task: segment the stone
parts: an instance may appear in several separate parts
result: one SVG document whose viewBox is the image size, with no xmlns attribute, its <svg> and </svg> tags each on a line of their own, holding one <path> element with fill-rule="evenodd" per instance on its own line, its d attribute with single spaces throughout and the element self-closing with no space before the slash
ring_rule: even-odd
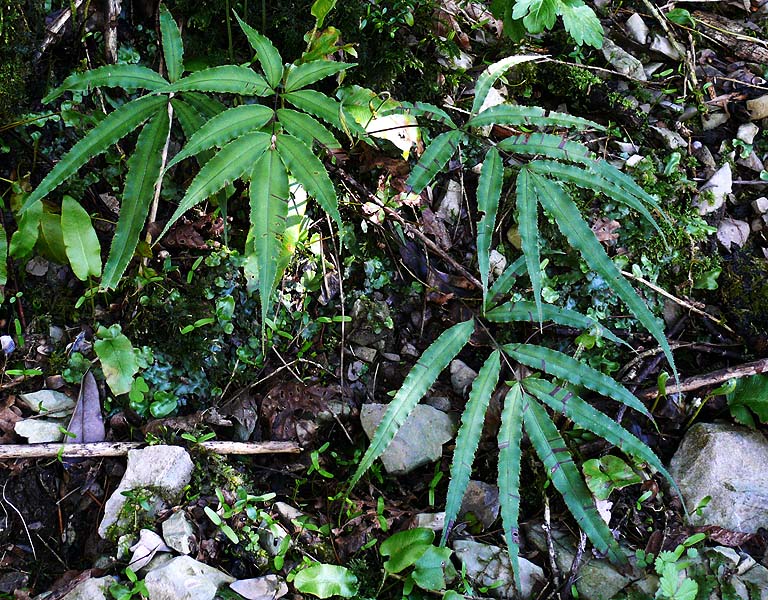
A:
<svg viewBox="0 0 768 600">
<path fill-rule="evenodd" d="M 167 546 L 161 537 L 156 533 L 148 529 L 141 529 L 139 541 L 129 549 L 132 553 L 129 565 L 135 572 L 148 565 L 157 554 L 163 552 L 167 553 L 171 552 L 171 548 Z"/>
<path fill-rule="evenodd" d="M 446 414 L 430 406 L 417 405 L 411 413 L 381 457 L 382 462 L 388 474 L 403 474 L 408 473 L 421 466 L 439 460 L 442 455 L 442 445 L 454 437 L 455 427 L 453 420 Z M 366 404 L 361 407 L 360 416 L 362 426 L 368 437 L 372 438 L 388 407 L 383 404 Z"/>
<path fill-rule="evenodd" d="M 162 523 L 162 533 L 165 543 L 171 548 L 181 554 L 187 555 L 191 553 L 196 543 L 193 526 L 186 517 L 183 511 L 178 511 Z"/>
<path fill-rule="evenodd" d="M 649 33 L 649 29 L 641 16 L 637 13 L 633 13 L 627 20 L 625 23 L 625 27 L 630 38 L 642 45 L 646 45 Z"/>
<path fill-rule="evenodd" d="M 451 412 L 452 405 L 450 399 L 446 397 L 442 396 L 430 396 L 421 401 L 426 405 L 430 406 L 445 413 Z"/>
<path fill-rule="evenodd" d="M 445 524 L 445 512 L 441 512 L 437 513 L 420 513 L 414 516 L 411 522 L 410 528 L 427 528 L 436 532 L 443 531 Z"/>
<path fill-rule="evenodd" d="M 453 544 L 454 551 L 466 570 L 466 576 L 472 584 L 478 587 L 489 587 L 486 593 L 493 598 L 504 599 L 511 599 L 516 598 L 512 566 L 506 550 L 495 546 L 483 544 L 469 540 L 456 540 Z M 519 561 L 521 584 L 521 592 L 520 596 L 523 600 L 534 597 L 534 590 L 543 586 L 546 581 L 542 568 L 521 557 Z"/>
<path fill-rule="evenodd" d="M 146 576 L 144 580 L 150 600 L 213 600 L 219 587 L 234 582 L 234 578 L 212 567 L 186 556 L 179 556 L 159 567 L 150 571 Z"/>
<path fill-rule="evenodd" d="M 376 349 L 363 346 L 355 346 L 353 349 L 353 354 L 358 358 L 367 363 L 372 363 L 375 359 L 378 352 Z"/>
<path fill-rule="evenodd" d="M 756 152 L 752 151 L 746 158 L 740 158 L 736 161 L 739 166 L 742 166 L 747 168 L 758 173 L 762 172 L 764 168 L 764 163 L 758 156 Z"/>
<path fill-rule="evenodd" d="M 20 394 L 19 398 L 34 412 L 48 416 L 57 417 L 64 416 L 71 413 L 76 403 L 64 393 L 52 390 L 45 389 L 32 393 Z"/>
<path fill-rule="evenodd" d="M 719 210 L 725 202 L 727 196 L 732 190 L 732 171 L 729 163 L 725 163 L 704 185 L 700 190 L 700 194 L 694 200 L 694 205 L 702 216 Z"/>
<path fill-rule="evenodd" d="M 284 579 L 278 575 L 270 574 L 258 578 L 239 580 L 234 582 L 229 585 L 231 589 L 248 600 L 275 600 L 284 596 L 288 593 L 288 588 Z"/>
<path fill-rule="evenodd" d="M 747 101 L 747 108 L 750 114 L 752 120 L 756 121 L 768 117 L 768 94 Z"/>
<path fill-rule="evenodd" d="M 454 392 L 462 397 L 466 397 L 470 390 L 472 384 L 478 374 L 476 371 L 469 367 L 464 362 L 459 359 L 455 359 L 450 363 L 451 382 Z"/>
<path fill-rule="evenodd" d="M 193 463 L 185 449 L 177 446 L 156 445 L 128 452 L 126 471 L 119 485 L 104 505 L 104 515 L 98 530 L 100 537 L 105 538 L 110 527 L 117 522 L 121 510 L 127 500 L 122 492 L 144 487 L 155 492 L 162 503 L 175 501 L 192 478 Z"/>
<path fill-rule="evenodd" d="M 703 131 L 708 131 L 716 129 L 727 122 L 730 117 L 727 113 L 719 111 L 713 111 L 701 116 L 702 122 L 702 127 Z"/>
<path fill-rule="evenodd" d="M 701 423 L 693 426 L 686 434 L 678 450 L 672 458 L 669 471 L 678 484 L 690 513 L 690 520 L 693 525 L 714 524 L 730 530 L 756 534 L 758 529 L 768 527 L 768 480 L 764 477 L 768 469 L 768 442 L 760 432 L 739 426 L 722 423 Z M 695 510 L 706 496 L 711 496 L 710 502 L 698 512 Z"/>
<path fill-rule="evenodd" d="M 755 137 L 759 133 L 760 129 L 756 124 L 752 123 L 747 123 L 740 125 L 737 131 L 736 138 L 740 140 L 749 145 L 753 144 Z"/>
<path fill-rule="evenodd" d="M 285 539 L 289 540 L 289 548 L 292 544 L 290 542 L 290 535 L 284 527 L 277 523 L 268 523 L 264 520 L 260 524 L 258 529 L 259 543 L 262 549 L 266 551 L 271 556 L 277 556 L 281 551 Z"/>
<path fill-rule="evenodd" d="M 464 496 L 459 514 L 460 519 L 464 521 L 473 519 L 481 525 L 483 530 L 489 529 L 497 519 L 500 510 L 499 493 L 497 486 L 480 481 L 470 480 L 466 490 Z"/>
<path fill-rule="evenodd" d="M 678 133 L 664 127 L 657 126 L 653 126 L 649 128 L 656 132 L 668 148 L 672 150 L 683 148 L 687 148 L 688 144 L 686 140 Z"/>
<path fill-rule="evenodd" d="M 23 419 L 15 423 L 14 428 L 15 433 L 22 437 L 27 438 L 29 444 L 40 443 L 50 443 L 63 441 L 64 435 L 63 431 L 66 426 L 66 421 L 61 419 Z"/>
<path fill-rule="evenodd" d="M 436 213 L 442 220 L 454 225 L 461 215 L 463 199 L 463 190 L 461 184 L 453 179 L 449 180 L 445 194 L 442 199 Z"/>
<path fill-rule="evenodd" d="M 751 203 L 753 210 L 758 214 L 763 214 L 768 213 L 768 199 L 764 196 L 756 199 Z"/>
<path fill-rule="evenodd" d="M 650 49 L 664 55 L 673 60 L 678 60 L 681 58 L 680 54 L 667 37 L 657 34 L 653 38 L 650 45 Z"/>
<path fill-rule="evenodd" d="M 115 583 L 115 578 L 107 576 L 99 578 L 90 578 L 83 581 L 77 585 L 60 599 L 63 600 L 111 600 L 112 598 L 108 591 L 110 586 Z"/>
<path fill-rule="evenodd" d="M 747 240 L 750 232 L 750 226 L 747 222 L 727 217 L 722 219 L 718 225 L 717 234 L 717 238 L 726 250 L 731 251 L 735 245 L 738 248 L 743 247 Z"/>
<path fill-rule="evenodd" d="M 603 42 L 602 52 L 606 60 L 621 74 L 637 80 L 646 81 L 647 77 L 644 70 L 642 62 L 630 54 L 607 38 L 605 38 Z"/>
<path fill-rule="evenodd" d="M 507 265 L 507 258 L 495 249 L 491 249 L 489 255 L 489 271 L 490 279 L 494 280 L 500 276 L 504 271 Z"/>
</svg>

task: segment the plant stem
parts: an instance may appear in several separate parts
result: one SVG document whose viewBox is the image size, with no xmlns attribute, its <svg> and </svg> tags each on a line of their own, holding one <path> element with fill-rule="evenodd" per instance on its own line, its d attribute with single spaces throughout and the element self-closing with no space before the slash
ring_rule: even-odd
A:
<svg viewBox="0 0 768 600">
<path fill-rule="evenodd" d="M 147 225 L 147 229 L 146 240 L 147 244 L 151 244 L 152 240 L 152 235 L 150 231 L 150 226 L 155 222 L 157 214 L 164 171 L 167 162 L 167 158 L 171 134 L 171 126 L 173 114 L 173 106 L 169 100 L 173 95 L 172 93 L 169 97 L 168 108 L 169 128 L 162 154 L 160 171 L 154 189 L 154 195 L 149 214 Z"/>
</svg>

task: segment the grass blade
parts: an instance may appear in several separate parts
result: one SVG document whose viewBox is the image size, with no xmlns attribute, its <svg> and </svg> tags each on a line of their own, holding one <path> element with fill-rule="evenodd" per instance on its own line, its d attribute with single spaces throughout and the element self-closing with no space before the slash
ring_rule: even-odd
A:
<svg viewBox="0 0 768 600">
<path fill-rule="evenodd" d="M 350 482 L 349 491 L 353 488 L 374 461 L 380 457 L 389 445 L 398 431 L 414 408 L 426 393 L 442 371 L 458 353 L 468 341 L 474 329 L 474 320 L 469 320 L 453 326 L 440 335 L 423 354 L 408 374 L 402 386 L 389 404 L 384 416 L 375 433 L 367 450 Z"/>
<path fill-rule="evenodd" d="M 456 151 L 464 133 L 459 130 L 451 130 L 437 136 L 427 148 L 419 161 L 414 167 L 406 183 L 406 187 L 413 193 L 419 194 L 450 159 Z"/>
<path fill-rule="evenodd" d="M 461 425 L 457 435 L 453 459 L 450 471 L 450 480 L 448 488 L 445 512 L 445 524 L 440 545 L 444 545 L 454 525 L 470 480 L 472 467 L 482 431 L 486 412 L 492 395 L 498 382 L 500 371 L 500 354 L 497 349 L 487 359 L 473 383 L 469 398 L 461 418 Z"/>
<path fill-rule="evenodd" d="M 477 196 L 478 210 L 482 215 L 477 228 L 477 242 L 478 262 L 483 288 L 483 296 L 484 306 L 487 301 L 487 295 L 489 280 L 490 258 L 490 250 L 502 188 L 504 168 L 499 153 L 495 148 L 491 148 L 487 153 L 483 162 L 477 190 Z"/>
</svg>

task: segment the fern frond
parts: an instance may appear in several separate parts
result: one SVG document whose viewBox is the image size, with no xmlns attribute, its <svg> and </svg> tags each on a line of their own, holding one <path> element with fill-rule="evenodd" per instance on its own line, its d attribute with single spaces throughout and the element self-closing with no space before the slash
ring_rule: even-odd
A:
<svg viewBox="0 0 768 600">
<path fill-rule="evenodd" d="M 457 517 L 470 480 L 472 467 L 482 431 L 486 412 L 492 395 L 499 380 L 500 368 L 500 354 L 497 349 L 487 359 L 473 383 L 467 403 L 461 418 L 461 425 L 457 435 L 454 453 L 450 471 L 451 475 L 447 495 L 445 514 L 445 522 L 441 542 L 444 545 Z"/>
<path fill-rule="evenodd" d="M 492 306 L 495 299 L 509 293 L 516 280 L 516 278 L 526 272 L 526 263 L 525 256 L 519 256 L 512 264 L 508 265 L 500 276 L 496 280 L 489 290 L 485 307 L 486 311 Z"/>
<path fill-rule="evenodd" d="M 408 374 L 404 382 L 393 399 L 389 404 L 382 420 L 377 428 L 373 438 L 355 473 L 350 481 L 349 490 L 353 488 L 362 476 L 387 448 L 406 419 L 440 374 L 468 341 L 474 329 L 474 321 L 471 319 L 453 326 L 442 333 L 423 354 Z"/>
<path fill-rule="evenodd" d="M 499 124 L 513 126 L 569 128 L 586 129 L 594 129 L 598 131 L 604 131 L 604 127 L 592 121 L 564 113 L 544 109 L 540 107 L 505 104 L 500 104 L 488 108 L 470 119 L 467 124 L 468 127 L 483 127 L 488 125 Z"/>
<path fill-rule="evenodd" d="M 556 160 L 586 164 L 594 162 L 595 156 L 587 147 L 580 143 L 569 140 L 565 137 L 544 133 L 533 133 L 529 134 L 523 134 L 507 138 L 499 142 L 496 146 L 503 151 L 517 154 L 530 155 L 541 155 Z"/>
<path fill-rule="evenodd" d="M 367 133 L 344 108 L 339 102 L 315 90 L 304 89 L 297 91 L 282 94 L 281 97 L 298 108 L 325 121 L 343 132 L 365 137 Z"/>
<path fill-rule="evenodd" d="M 490 90 L 498 79 L 508 70 L 512 67 L 524 63 L 540 59 L 541 57 L 537 55 L 513 55 L 500 60 L 490 65 L 479 75 L 475 86 L 473 103 L 471 112 L 474 116 L 479 112 L 488 95 Z"/>
<path fill-rule="evenodd" d="M 277 118 L 280 123 L 288 133 L 299 139 L 311 148 L 315 141 L 329 148 L 340 148 L 341 145 L 331 132 L 322 124 L 308 114 L 299 112 L 289 109 L 282 108 L 277 110 Z"/>
<path fill-rule="evenodd" d="M 457 127 L 455 123 L 448 113 L 442 109 L 432 104 L 424 102 L 414 102 L 416 103 L 402 102 L 400 108 L 415 117 L 425 117 L 437 123 L 443 124 L 451 129 L 456 129 Z"/>
<path fill-rule="evenodd" d="M 498 152 L 495 148 L 491 148 L 487 153 L 483 162 L 477 190 L 477 196 L 478 210 L 482 215 L 477 227 L 477 242 L 478 262 L 483 288 L 483 298 L 484 306 L 487 301 L 488 292 L 490 261 L 490 250 L 492 238 L 496 223 L 496 217 L 500 200 L 503 181 L 504 167 Z"/>
<path fill-rule="evenodd" d="M 521 169 L 516 180 L 516 199 L 518 228 L 521 241 L 521 248 L 525 258 L 527 270 L 532 287 L 539 323 L 543 320 L 542 297 L 542 285 L 541 262 L 539 245 L 538 212 L 538 198 L 537 191 L 530 173 L 527 169 Z"/>
<path fill-rule="evenodd" d="M 419 161 L 414 167 L 406 183 L 412 193 L 419 194 L 443 167 L 455 153 L 464 134 L 459 130 L 451 130 L 441 134 L 435 138 L 425 151 Z"/>
<path fill-rule="evenodd" d="M 168 92 L 195 91 L 214 93 L 230 93 L 248 96 L 265 96 L 273 92 L 264 77 L 247 67 L 236 65 L 225 65 L 208 68 L 192 73 L 170 85 L 161 91 Z"/>
<path fill-rule="evenodd" d="M 236 12 L 234 13 L 239 25 L 246 36 L 250 45 L 256 53 L 256 57 L 259 62 L 266 77 L 267 82 L 273 89 L 278 86 L 282 78 L 284 69 L 282 59 L 279 53 L 270 40 L 243 21 Z"/>
<path fill-rule="evenodd" d="M 356 64 L 336 61 L 322 60 L 313 60 L 313 61 L 293 66 L 287 73 L 285 84 L 285 92 L 291 92 L 299 90 L 326 77 L 336 74 L 348 68 L 356 66 Z"/>
<path fill-rule="evenodd" d="M 114 88 L 118 87 L 128 91 L 140 89 L 155 91 L 167 86 L 168 82 L 156 72 L 146 67 L 132 64 L 116 64 L 99 67 L 95 69 L 80 73 L 75 73 L 67 77 L 62 84 L 43 98 L 42 102 L 47 103 L 57 98 L 67 91 L 86 91 L 91 88 L 102 87 Z"/>
<path fill-rule="evenodd" d="M 171 83 L 176 82 L 183 74 L 184 69 L 183 60 L 183 45 L 180 31 L 173 17 L 164 4 L 160 3 L 160 10 L 159 21 L 160 27 L 163 55 L 168 78 Z"/>
</svg>

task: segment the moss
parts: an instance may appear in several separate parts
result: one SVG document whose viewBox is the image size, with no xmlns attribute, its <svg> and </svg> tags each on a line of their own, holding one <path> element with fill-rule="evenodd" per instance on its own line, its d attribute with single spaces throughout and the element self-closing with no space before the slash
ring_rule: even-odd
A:
<svg viewBox="0 0 768 600">
<path fill-rule="evenodd" d="M 32 78 L 32 58 L 35 48 L 35 40 L 42 28 L 42 15 L 40 3 L 21 0 L 6 0 L 0 4 L 0 122 L 10 121 L 24 111 L 29 99 L 29 89 Z"/>
<path fill-rule="evenodd" d="M 721 305 L 726 312 L 730 324 L 743 336 L 752 350 L 761 355 L 768 354 L 768 266 L 765 259 L 751 256 L 744 252 L 735 253 L 725 262 L 720 281 Z"/>
</svg>

